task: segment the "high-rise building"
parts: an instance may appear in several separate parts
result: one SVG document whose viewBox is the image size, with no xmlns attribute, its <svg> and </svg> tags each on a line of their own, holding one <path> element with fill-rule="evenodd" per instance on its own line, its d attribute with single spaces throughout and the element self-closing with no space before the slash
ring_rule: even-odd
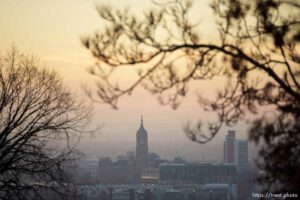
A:
<svg viewBox="0 0 300 200">
<path fill-rule="evenodd" d="M 235 137 L 235 130 L 229 130 L 228 133 L 225 138 L 224 145 L 224 163 L 234 163 L 234 153 Z"/>
<path fill-rule="evenodd" d="M 248 175 L 249 174 L 248 169 L 248 142 L 245 140 L 235 140 L 234 157 L 235 163 L 237 167 L 237 196 L 239 200 L 246 200 L 249 195 L 249 186 L 250 188 Z"/>
<path fill-rule="evenodd" d="M 235 130 L 229 130 L 227 135 L 225 136 L 224 147 L 224 163 L 232 163 L 236 164 L 238 172 L 239 171 L 247 169 L 248 163 L 248 142 L 245 140 L 237 140 L 235 137 Z"/>
<path fill-rule="evenodd" d="M 248 191 L 249 186 L 248 175 L 248 143 L 246 140 L 236 140 L 235 137 L 235 132 L 234 130 L 230 130 L 226 136 L 225 138 L 224 145 L 224 162 L 227 163 L 232 163 L 236 165 L 237 173 L 237 198 L 240 200 L 246 200 L 249 194 L 249 189 Z"/>
<path fill-rule="evenodd" d="M 248 142 L 245 140 L 235 140 L 234 149 L 234 162 L 237 166 L 237 171 L 240 172 L 246 171 L 248 168 Z"/>
<path fill-rule="evenodd" d="M 142 168 L 146 167 L 148 158 L 148 136 L 147 132 L 144 127 L 143 122 L 143 117 L 141 117 L 141 122 L 140 127 L 137 132 L 136 137 L 136 164 L 138 169 L 142 169 Z"/>
</svg>

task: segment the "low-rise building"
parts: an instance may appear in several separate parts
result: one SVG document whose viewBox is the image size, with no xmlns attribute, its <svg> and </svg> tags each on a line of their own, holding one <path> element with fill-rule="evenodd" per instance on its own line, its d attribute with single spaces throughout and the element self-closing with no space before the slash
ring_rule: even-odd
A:
<svg viewBox="0 0 300 200">
<path fill-rule="evenodd" d="M 162 184 L 206 184 L 215 183 L 232 184 L 236 184 L 236 176 L 237 174 L 236 165 L 232 164 L 216 163 L 195 163 L 191 164 L 187 163 L 164 163 L 159 166 L 159 183 Z"/>
</svg>

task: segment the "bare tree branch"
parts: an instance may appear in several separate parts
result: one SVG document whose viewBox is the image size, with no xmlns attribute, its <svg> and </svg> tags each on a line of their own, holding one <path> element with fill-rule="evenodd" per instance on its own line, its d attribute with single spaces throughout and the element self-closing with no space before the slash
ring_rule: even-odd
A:
<svg viewBox="0 0 300 200">
<path fill-rule="evenodd" d="M 55 72 L 51 72 L 40 68 L 38 61 L 20 53 L 14 48 L 5 55 L 0 55 L 0 168 L 0 199 L 44 199 L 41 193 L 44 189 L 51 190 L 55 190 L 54 184 L 60 184 L 61 199 L 66 195 L 62 193 L 66 186 L 71 183 L 63 170 L 64 163 L 72 159 L 80 153 L 75 149 L 76 143 L 72 142 L 79 138 L 89 121 L 90 117 L 90 112 L 87 106 L 83 102 L 79 100 L 63 85 L 62 81 Z"/>
<path fill-rule="evenodd" d="M 300 13 L 299 0 L 294 1 L 278 0 L 257 0 L 253 1 L 233 0 L 212 0 L 211 7 L 215 15 L 219 33 L 214 42 L 208 42 L 200 37 L 198 26 L 189 16 L 193 2 L 182 0 L 155 2 L 155 9 L 147 9 L 142 18 L 132 14 L 129 9 L 121 10 L 105 6 L 98 6 L 97 10 L 101 18 L 107 21 L 109 25 L 92 35 L 82 38 L 82 43 L 92 54 L 98 64 L 90 73 L 99 77 L 96 91 L 101 102 L 107 103 L 116 108 L 118 99 L 126 94 L 130 94 L 140 85 L 153 94 L 158 96 L 159 101 L 164 105 L 169 103 L 175 110 L 179 105 L 181 100 L 187 93 L 190 82 L 212 79 L 216 77 L 224 77 L 227 81 L 215 99 L 208 99 L 200 95 L 198 101 L 203 109 L 217 113 L 217 121 L 206 125 L 200 122 L 194 126 L 187 124 L 184 129 L 187 135 L 191 140 L 201 143 L 209 142 L 215 136 L 222 125 L 232 126 L 252 114 L 258 118 L 259 122 L 254 121 L 249 132 L 251 138 L 255 141 L 264 140 L 269 150 L 263 149 L 261 154 L 266 163 L 260 166 L 268 166 L 268 160 L 273 163 L 272 157 L 277 149 L 276 142 L 280 131 L 288 135 L 295 131 L 299 133 L 300 93 L 299 83 L 300 77 L 300 56 L 299 52 L 300 30 L 299 17 Z M 138 69 L 138 76 L 130 86 L 123 88 L 112 77 L 112 72 L 122 68 L 131 66 Z M 262 110 L 271 108 L 278 117 L 274 117 L 269 121 L 264 120 Z M 277 188 L 284 188 L 285 183 L 284 176 L 285 172 L 282 167 L 280 172 L 284 175 L 277 180 L 283 185 Z M 290 178 L 288 187 L 292 190 L 300 187 L 299 183 L 292 184 Z M 292 164 L 295 169 L 300 166 L 300 162 L 298 158 Z M 286 117 L 289 121 L 279 126 L 281 117 Z M 264 129 L 258 137 L 252 130 L 257 131 L 258 127 Z M 269 174 L 276 176 L 277 172 L 264 168 Z M 267 131 L 272 126 L 281 127 L 277 130 L 273 128 Z M 282 130 L 284 126 L 289 127 L 288 131 Z M 284 137 L 287 144 L 291 142 L 288 138 Z M 205 26 L 200 28 L 205 31 Z M 300 153 L 298 148 L 295 153 Z M 89 91 L 91 97 L 93 92 Z"/>
</svg>

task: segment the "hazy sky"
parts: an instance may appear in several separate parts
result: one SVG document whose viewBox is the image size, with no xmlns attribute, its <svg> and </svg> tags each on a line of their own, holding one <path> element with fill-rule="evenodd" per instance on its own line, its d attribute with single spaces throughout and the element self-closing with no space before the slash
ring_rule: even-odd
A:
<svg viewBox="0 0 300 200">
<path fill-rule="evenodd" d="M 59 72 L 67 84 L 75 91 L 82 95 L 80 85 L 92 83 L 91 78 L 85 69 L 93 64 L 93 60 L 89 53 L 80 43 L 80 36 L 91 33 L 104 27 L 95 9 L 95 5 L 103 3 L 120 7 L 129 6 L 136 12 L 143 10 L 152 5 L 150 0 L 112 0 L 108 1 L 76 0 L 0 0 L 0 53 L 4 52 L 13 44 L 17 46 L 20 51 L 36 55 L 41 58 L 41 62 L 48 68 L 54 69 Z M 222 159 L 223 141 L 225 133 L 228 128 L 224 127 L 214 141 L 205 145 L 201 145 L 190 142 L 182 132 L 182 125 L 189 120 L 208 119 L 212 118 L 213 114 L 203 112 L 197 104 L 195 94 L 191 93 L 184 101 L 180 108 L 175 111 L 168 107 L 163 107 L 159 105 L 155 97 L 142 90 L 136 90 L 132 96 L 121 99 L 118 111 L 113 110 L 107 105 L 94 104 L 94 123 L 105 124 L 102 133 L 93 138 L 89 137 L 83 139 L 81 145 L 87 152 L 102 156 L 109 154 L 114 156 L 135 148 L 135 135 L 140 123 L 140 115 L 144 116 L 145 127 L 148 131 L 150 151 L 159 153 L 163 157 L 171 158 L 176 155 L 183 155 L 188 159 Z M 213 39 L 214 23 L 208 0 L 198 0 L 191 17 L 200 19 L 201 27 L 205 27 L 203 35 L 209 39 Z M 236 126 L 239 138 L 246 138 L 246 126 Z M 207 83 L 197 84 L 197 90 L 206 92 Z"/>
</svg>

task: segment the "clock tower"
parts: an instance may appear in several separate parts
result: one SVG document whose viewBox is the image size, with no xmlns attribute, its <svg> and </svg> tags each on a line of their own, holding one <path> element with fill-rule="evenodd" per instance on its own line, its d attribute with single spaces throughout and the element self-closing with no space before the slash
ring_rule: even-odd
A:
<svg viewBox="0 0 300 200">
<path fill-rule="evenodd" d="M 144 127 L 143 124 L 143 117 L 141 117 L 141 122 L 140 127 L 137 132 L 136 137 L 136 163 L 138 168 L 141 169 L 145 167 L 146 167 L 148 158 L 148 136 L 147 132 Z"/>
</svg>

